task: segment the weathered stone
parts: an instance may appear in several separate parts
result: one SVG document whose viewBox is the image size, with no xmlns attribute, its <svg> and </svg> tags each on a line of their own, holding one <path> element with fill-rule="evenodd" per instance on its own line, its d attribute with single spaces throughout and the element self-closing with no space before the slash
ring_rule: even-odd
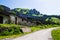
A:
<svg viewBox="0 0 60 40">
<path fill-rule="evenodd" d="M 31 29 L 27 27 L 23 28 L 21 28 L 23 32 L 31 32 Z"/>
<path fill-rule="evenodd" d="M 14 40 L 11 38 L 4 38 L 6 39 L 1 39 L 4 40 Z"/>
<path fill-rule="evenodd" d="M 48 40 L 54 40 L 52 38 L 48 38 Z"/>
</svg>

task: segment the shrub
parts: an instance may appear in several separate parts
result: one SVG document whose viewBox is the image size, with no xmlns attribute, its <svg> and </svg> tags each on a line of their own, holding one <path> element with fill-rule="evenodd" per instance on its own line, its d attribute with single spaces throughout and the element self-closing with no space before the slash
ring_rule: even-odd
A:
<svg viewBox="0 0 60 40">
<path fill-rule="evenodd" d="M 19 30 L 21 30 L 19 25 L 11 24 L 0 24 L 0 36 L 5 36 L 9 35 L 18 34 L 23 33 Z"/>
<path fill-rule="evenodd" d="M 40 28 L 36 27 L 31 27 L 31 31 L 33 32 L 34 31 L 40 30 Z"/>
<path fill-rule="evenodd" d="M 58 29 L 56 29 L 52 31 L 52 36 L 54 40 L 60 40 L 60 28 Z"/>
<path fill-rule="evenodd" d="M 39 25 L 35 26 L 32 26 L 31 29 L 32 32 L 35 31 L 39 30 L 43 28 L 43 26 Z"/>
</svg>

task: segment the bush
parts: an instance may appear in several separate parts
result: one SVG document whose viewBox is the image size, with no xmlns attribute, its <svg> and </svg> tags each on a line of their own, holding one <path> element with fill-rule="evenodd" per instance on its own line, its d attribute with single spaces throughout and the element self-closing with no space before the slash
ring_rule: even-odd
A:
<svg viewBox="0 0 60 40">
<path fill-rule="evenodd" d="M 60 40 L 60 28 L 58 29 L 56 29 L 52 31 L 52 36 L 54 40 Z"/>
<path fill-rule="evenodd" d="M 40 28 L 36 27 L 31 27 L 31 31 L 33 32 L 34 31 L 40 30 Z"/>
<path fill-rule="evenodd" d="M 6 36 L 15 34 L 19 34 L 23 32 L 19 31 L 21 30 L 19 25 L 11 24 L 0 24 L 0 36 Z"/>
<path fill-rule="evenodd" d="M 39 30 L 43 28 L 43 26 L 39 25 L 35 26 L 32 26 L 31 29 L 32 32 L 35 31 Z"/>
</svg>

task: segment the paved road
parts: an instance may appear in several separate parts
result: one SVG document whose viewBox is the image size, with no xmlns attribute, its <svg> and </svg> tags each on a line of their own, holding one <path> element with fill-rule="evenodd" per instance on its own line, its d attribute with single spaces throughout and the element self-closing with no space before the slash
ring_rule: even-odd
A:
<svg viewBox="0 0 60 40">
<path fill-rule="evenodd" d="M 51 30 L 55 29 L 56 28 L 51 28 L 49 29 L 44 29 L 33 33 L 20 37 L 13 39 L 14 40 L 52 40 L 51 37 L 52 39 L 51 34 Z"/>
</svg>

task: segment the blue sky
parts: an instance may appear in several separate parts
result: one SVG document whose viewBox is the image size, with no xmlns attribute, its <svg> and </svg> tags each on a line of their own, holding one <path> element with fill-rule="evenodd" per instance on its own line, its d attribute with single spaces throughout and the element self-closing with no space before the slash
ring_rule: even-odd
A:
<svg viewBox="0 0 60 40">
<path fill-rule="evenodd" d="M 16 8 L 25 8 L 34 9 L 34 8 L 38 10 L 39 11 L 41 12 L 39 13 L 50 15 L 60 15 L 60 0 L 0 0 L 0 4 L 10 7 L 11 9 Z"/>
</svg>

